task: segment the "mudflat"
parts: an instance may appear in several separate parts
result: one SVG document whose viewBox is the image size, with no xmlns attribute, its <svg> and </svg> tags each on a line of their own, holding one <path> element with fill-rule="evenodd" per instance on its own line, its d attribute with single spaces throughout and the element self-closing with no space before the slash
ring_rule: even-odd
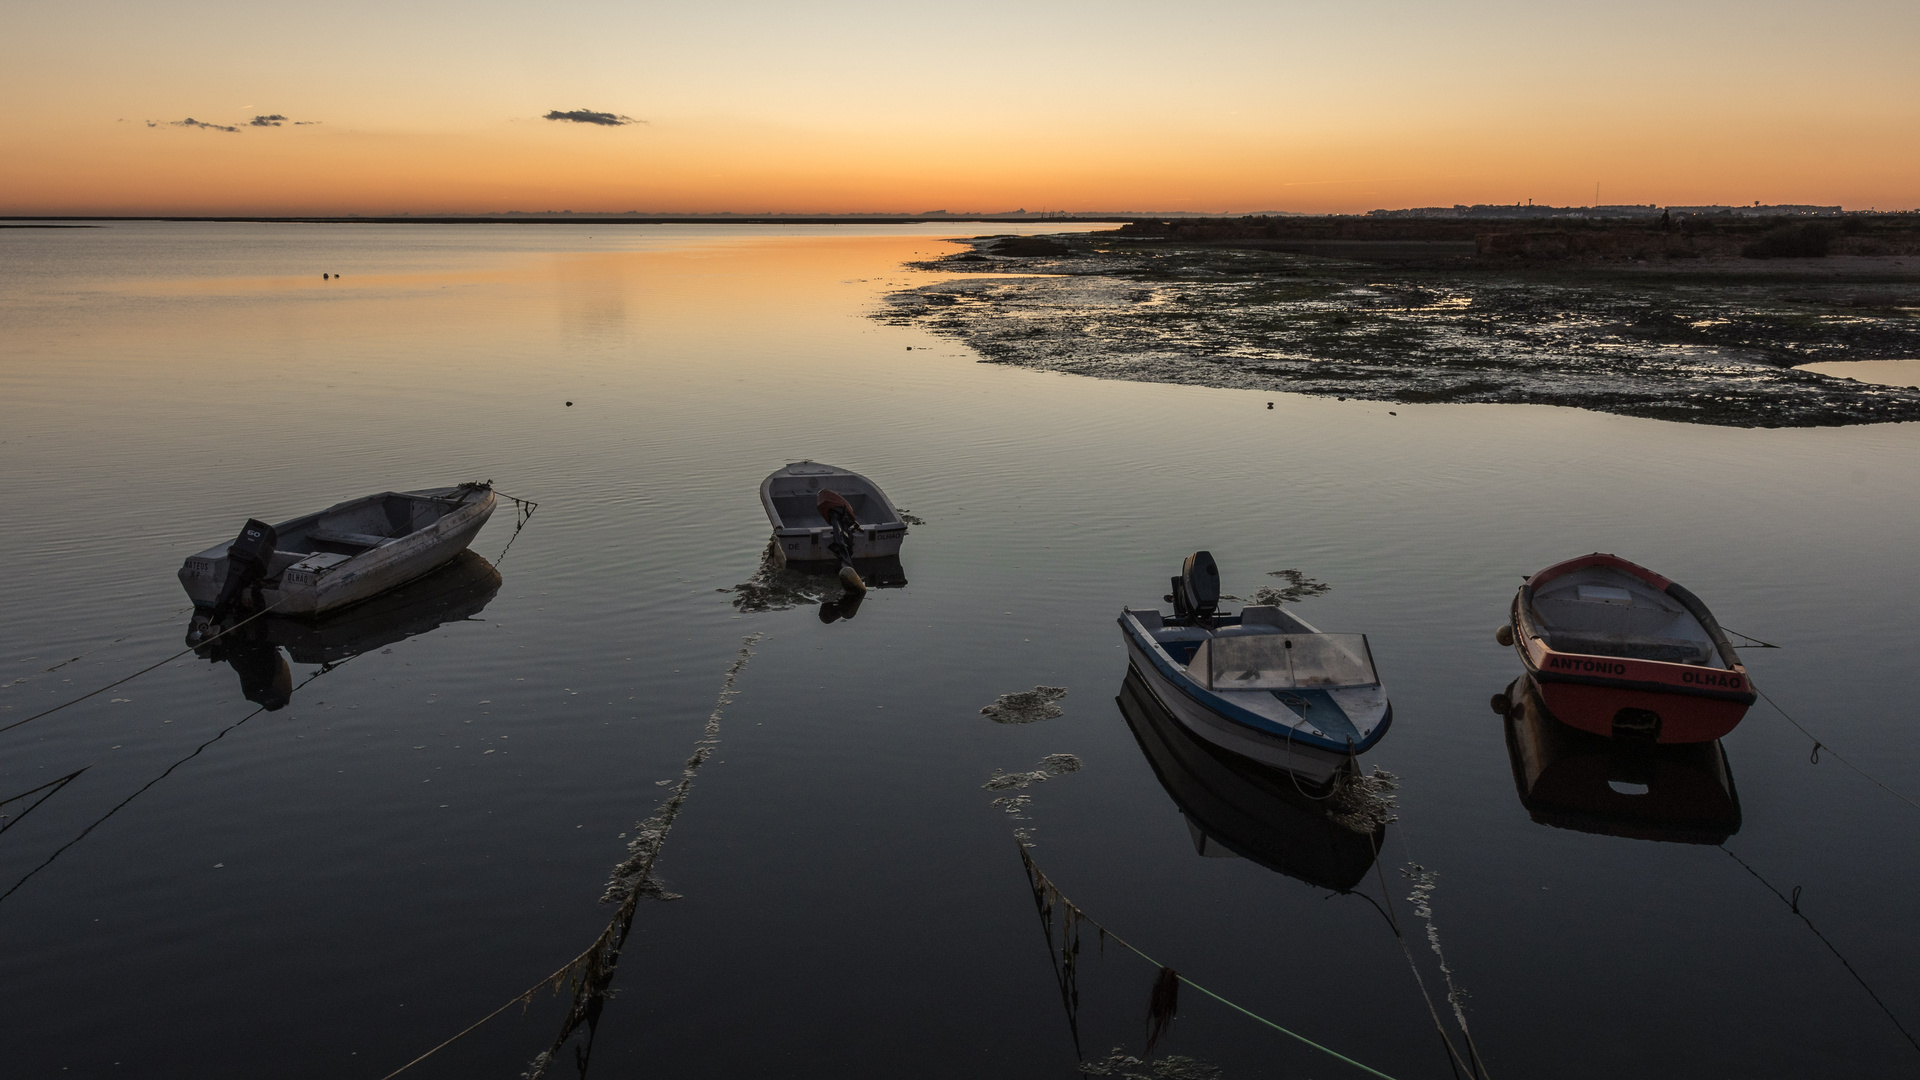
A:
<svg viewBox="0 0 1920 1080">
<path fill-rule="evenodd" d="M 1906 229 L 1863 240 L 1839 235 L 1825 257 L 1741 257 L 1780 229 L 1746 238 L 1648 230 L 1445 230 L 1374 236 L 1317 235 L 1301 226 L 1270 229 L 1275 235 L 1228 235 L 1184 225 L 1057 237 L 976 237 L 947 256 L 911 265 L 953 273 L 942 281 L 890 294 L 877 319 L 922 327 L 963 341 L 990 362 L 1099 377 L 1400 402 L 1545 403 L 1682 422 L 1754 427 L 1826 426 L 1920 420 L 1920 388 L 1872 384 L 1801 369 L 1816 362 L 1920 358 L 1920 251 L 1908 252 Z"/>
</svg>

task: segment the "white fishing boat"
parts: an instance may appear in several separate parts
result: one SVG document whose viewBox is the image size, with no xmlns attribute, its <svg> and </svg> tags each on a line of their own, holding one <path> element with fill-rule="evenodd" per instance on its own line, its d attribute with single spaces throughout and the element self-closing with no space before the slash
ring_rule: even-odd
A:
<svg viewBox="0 0 1920 1080">
<path fill-rule="evenodd" d="M 487 484 L 465 484 L 454 487 L 368 495 L 275 525 L 250 519 L 237 539 L 188 556 L 178 576 L 196 607 L 194 636 L 238 610 L 268 610 L 279 616 L 310 616 L 340 609 L 373 597 L 442 566 L 465 550 L 495 509 L 496 495 Z"/>
<path fill-rule="evenodd" d="M 789 464 L 767 476 L 760 486 L 760 498 L 772 526 L 774 548 L 779 564 L 837 564 L 842 561 L 834 550 L 836 530 L 822 510 L 821 491 L 832 492 L 849 505 L 853 522 L 849 530 L 850 558 L 858 560 L 898 557 L 908 528 L 897 508 L 871 479 L 849 470 L 808 460 Z"/>
<path fill-rule="evenodd" d="M 1169 597 L 1175 609 L 1171 616 L 1156 609 L 1125 609 L 1119 619 L 1131 661 L 1152 694 L 1183 727 L 1216 746 L 1268 766 L 1287 770 L 1307 783 L 1323 785 L 1383 738 L 1392 720 L 1391 705 L 1377 675 L 1365 634 L 1324 633 L 1278 606 L 1249 605 L 1237 615 L 1219 614 L 1219 572 L 1209 552 L 1189 555 Z"/>
</svg>

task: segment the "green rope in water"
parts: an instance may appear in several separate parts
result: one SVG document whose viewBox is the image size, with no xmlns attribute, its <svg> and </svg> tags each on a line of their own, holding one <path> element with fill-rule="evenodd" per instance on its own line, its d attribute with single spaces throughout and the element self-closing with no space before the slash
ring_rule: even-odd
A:
<svg viewBox="0 0 1920 1080">
<path fill-rule="evenodd" d="M 1181 982 L 1233 1009 L 1304 1044 L 1383 1080 L 1395 1080 L 1390 1075 L 1359 1062 L 1255 1013 L 1182 975 L 1175 975 Z M 1020 854 L 1028 872 L 1046 887 L 1063 905 L 1072 909 L 1077 917 L 1096 927 L 1105 935 L 1158 968 L 1166 967 L 1088 915 L 1063 894 L 1039 868 L 1024 844 L 1020 844 Z"/>
</svg>

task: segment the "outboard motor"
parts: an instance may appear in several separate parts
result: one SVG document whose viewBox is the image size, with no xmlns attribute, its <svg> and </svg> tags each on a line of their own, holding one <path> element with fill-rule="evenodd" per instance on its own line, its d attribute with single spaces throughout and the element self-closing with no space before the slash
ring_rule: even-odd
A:
<svg viewBox="0 0 1920 1080">
<path fill-rule="evenodd" d="M 1220 584 L 1218 566 L 1208 551 L 1197 551 L 1185 559 L 1181 575 L 1172 579 L 1172 592 L 1168 599 L 1173 603 L 1176 617 L 1206 619 L 1211 618 L 1217 610 L 1220 596 Z"/>
<path fill-rule="evenodd" d="M 227 552 L 228 562 L 227 573 L 220 592 L 204 623 L 197 618 L 188 643 L 197 643 L 209 626 L 224 621 L 246 589 L 265 580 L 270 571 L 272 556 L 277 546 L 277 532 L 272 526 L 256 519 L 249 519 Z"/>
</svg>

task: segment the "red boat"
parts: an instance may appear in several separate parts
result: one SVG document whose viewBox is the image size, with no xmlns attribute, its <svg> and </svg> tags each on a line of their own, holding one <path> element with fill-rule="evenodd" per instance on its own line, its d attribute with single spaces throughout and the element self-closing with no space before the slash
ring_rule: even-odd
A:
<svg viewBox="0 0 1920 1080">
<path fill-rule="evenodd" d="M 1703 743 L 1722 737 L 1737 725 L 1757 697 L 1743 665 L 1709 610 L 1694 594 L 1667 578 L 1613 555 L 1597 553 L 1555 564 L 1531 576 L 1515 595 L 1510 624 L 1499 629 L 1497 639 L 1516 648 L 1552 714 L 1568 725 L 1602 736 L 1647 739 L 1661 743 Z"/>
</svg>

